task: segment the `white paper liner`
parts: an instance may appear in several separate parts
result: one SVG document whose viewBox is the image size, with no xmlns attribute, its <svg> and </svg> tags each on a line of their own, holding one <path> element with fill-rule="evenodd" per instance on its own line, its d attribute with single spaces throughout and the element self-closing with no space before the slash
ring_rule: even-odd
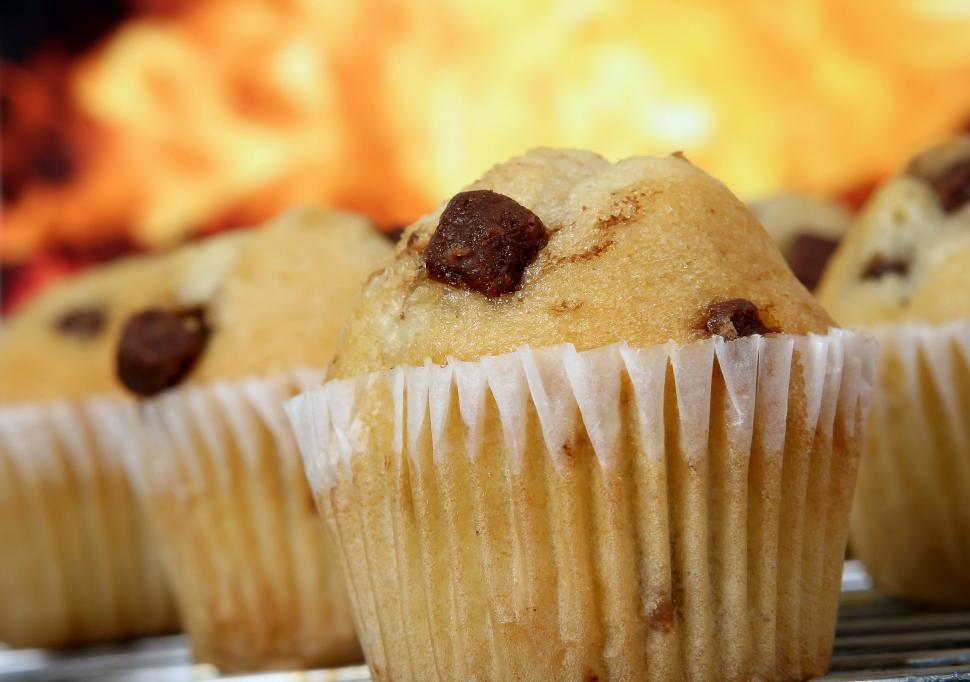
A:
<svg viewBox="0 0 970 682">
<path fill-rule="evenodd" d="M 131 410 L 131 403 L 120 397 L 94 396 L 83 399 L 6 405 L 0 408 L 0 547 L 4 547 L 0 571 L 0 639 L 21 646 L 62 646 L 169 632 L 178 627 L 175 613 L 153 545 L 122 466 L 123 436 L 112 428 L 114 414 Z"/>
<path fill-rule="evenodd" d="M 479 363 L 451 359 L 442 367 L 427 361 L 423 367 L 397 368 L 357 378 L 331 381 L 294 397 L 285 406 L 302 452 L 307 475 L 314 489 L 328 489 L 337 483 L 337 468 L 367 446 L 363 423 L 355 416 L 355 401 L 361 387 L 385 382 L 394 399 L 395 455 L 416 451 L 414 445 L 428 418 L 436 461 L 449 453 L 439 445 L 452 403 L 452 386 L 457 392 L 462 420 L 467 427 L 466 454 L 473 458 L 477 453 L 486 392 L 490 393 L 499 411 L 514 473 L 520 470 L 525 437 L 525 402 L 535 406 L 549 454 L 561 468 L 567 459 L 562 448 L 574 431 L 574 415 L 578 412 L 601 466 L 610 469 L 612 449 L 620 429 L 619 386 L 623 376 L 632 383 L 643 432 L 655 442 L 643 445 L 645 452 L 658 454 L 663 437 L 661 419 L 667 366 L 672 368 L 681 423 L 682 447 L 693 461 L 704 456 L 708 441 L 712 367 L 716 357 L 735 416 L 729 425 L 730 439 L 739 446 L 750 442 L 755 420 L 755 394 L 763 398 L 758 429 L 778 452 L 783 444 L 787 414 L 786 404 L 793 358 L 797 354 L 809 410 L 804 423 L 830 436 L 838 399 L 867 411 L 872 388 L 874 343 L 869 336 L 834 328 L 828 335 L 749 337 L 726 343 L 720 336 L 681 347 L 673 343 L 649 348 L 632 348 L 623 343 L 581 352 L 569 344 L 538 349 L 523 347 L 510 354 L 483 357 Z M 847 417 L 847 433 L 854 436 L 855 422 Z M 846 356 L 851 360 L 844 373 L 852 379 L 843 381 L 843 360 Z M 404 432 L 410 440 L 405 449 Z"/>
<path fill-rule="evenodd" d="M 907 598 L 923 601 L 970 604 L 970 409 L 970 320 L 958 320 L 938 325 L 916 323 L 880 326 L 871 330 L 881 343 L 876 372 L 877 387 L 867 433 L 852 524 L 852 546 L 883 589 Z"/>
<path fill-rule="evenodd" d="M 297 668 L 347 663 L 361 659 L 338 567 L 325 543 L 292 434 L 282 409 L 283 402 L 299 390 L 321 382 L 323 372 L 305 369 L 273 377 L 188 385 L 143 402 L 122 428 L 132 433 L 127 467 L 157 532 L 159 546 L 196 656 L 227 670 Z"/>
<path fill-rule="evenodd" d="M 830 654 L 841 565 L 861 434 L 872 388 L 874 341 L 864 334 L 833 329 L 828 335 L 751 337 L 727 343 L 718 337 L 692 344 L 634 348 L 621 344 L 579 352 L 569 345 L 516 351 L 502 356 L 392 369 L 311 389 L 286 404 L 312 487 L 345 569 L 361 640 L 375 679 L 502 679 L 533 669 L 535 678 L 706 679 L 794 679 L 824 671 Z"/>
</svg>

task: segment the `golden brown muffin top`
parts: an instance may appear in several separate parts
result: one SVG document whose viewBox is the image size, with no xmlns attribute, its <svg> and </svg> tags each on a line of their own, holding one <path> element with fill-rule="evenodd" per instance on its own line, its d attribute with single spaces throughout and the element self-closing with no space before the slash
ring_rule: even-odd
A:
<svg viewBox="0 0 970 682">
<path fill-rule="evenodd" d="M 114 261 L 76 275 L 54 285 L 37 296 L 6 320 L 0 332 L 0 402 L 33 401 L 119 391 L 121 387 L 114 377 L 114 342 L 124 321 L 131 312 L 164 298 L 166 261 L 164 257 L 136 256 Z"/>
<path fill-rule="evenodd" d="M 819 290 L 819 298 L 834 317 L 842 324 L 867 325 L 889 322 L 912 321 L 942 322 L 953 318 L 970 316 L 970 155 L 970 136 L 963 136 L 929 149 L 915 158 L 904 171 L 881 187 L 867 203 L 831 262 Z"/>
<path fill-rule="evenodd" d="M 568 342 L 582 350 L 621 341 L 641 347 L 671 340 L 682 344 L 719 333 L 727 337 L 757 332 L 824 333 L 832 324 L 823 310 L 797 281 L 767 234 L 745 206 L 722 184 L 681 157 L 634 157 L 612 164 L 588 151 L 537 149 L 493 168 L 467 190 L 491 190 L 517 203 L 521 212 L 503 200 L 461 193 L 404 231 L 393 263 L 370 277 L 360 304 L 352 314 L 330 376 L 337 379 L 403 364 L 420 364 L 427 358 L 440 363 L 449 357 L 472 360 L 529 345 L 536 347 Z M 471 269 L 472 288 L 429 278 L 429 245 L 441 220 L 448 235 L 431 252 L 432 275 L 447 280 L 449 270 Z M 535 249 L 519 280 L 515 275 L 515 262 Z M 536 240 L 531 214 L 541 222 L 544 234 Z M 503 283 L 503 266 L 512 281 Z"/>
<path fill-rule="evenodd" d="M 141 311 L 129 318 L 117 346 L 118 370 L 128 388 L 139 395 L 152 395 L 177 385 L 267 375 L 303 367 L 325 367 L 334 354 L 339 331 L 367 275 L 392 255 L 391 245 L 365 219 L 350 214 L 311 208 L 294 209 L 257 230 L 247 231 L 245 240 L 217 238 L 180 254 L 170 274 L 174 296 L 170 302 Z"/>
</svg>

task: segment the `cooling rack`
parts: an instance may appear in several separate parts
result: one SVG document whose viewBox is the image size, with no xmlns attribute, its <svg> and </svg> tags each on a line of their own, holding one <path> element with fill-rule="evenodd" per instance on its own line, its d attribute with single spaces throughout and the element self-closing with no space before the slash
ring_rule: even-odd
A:
<svg viewBox="0 0 970 682">
<path fill-rule="evenodd" d="M 912 608 L 877 592 L 859 562 L 847 561 L 843 572 L 843 590 L 831 671 L 815 682 L 881 681 L 904 682 L 950 682 L 970 679 L 970 609 Z M 126 644 L 62 651 L 26 650 L 0 650 L 0 682 L 80 682 L 98 680 L 114 682 L 184 682 L 223 679 L 254 682 L 367 682 L 371 679 L 365 666 L 313 671 L 222 676 L 212 666 L 192 662 L 184 636 L 171 636 L 140 640 Z"/>
</svg>

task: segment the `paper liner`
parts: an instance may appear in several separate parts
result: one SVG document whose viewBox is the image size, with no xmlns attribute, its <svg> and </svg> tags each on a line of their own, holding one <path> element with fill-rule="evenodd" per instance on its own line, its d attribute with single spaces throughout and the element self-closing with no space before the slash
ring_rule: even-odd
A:
<svg viewBox="0 0 970 682">
<path fill-rule="evenodd" d="M 294 398 L 287 407 L 323 517 L 343 563 L 361 641 L 375 679 L 771 680 L 798 679 L 825 671 L 829 660 L 857 457 L 871 386 L 873 342 L 863 335 L 836 330 L 825 336 L 774 336 L 641 348 L 616 345 L 578 353 L 572 346 L 530 349 L 475 361 L 401 368 L 326 384 Z"/>
<path fill-rule="evenodd" d="M 132 409 L 123 398 L 93 397 L 75 401 L 65 400 L 0 407 L 0 633 L 0 640 L 19 647 L 47 647 L 75 645 L 170 632 L 177 628 L 176 613 L 146 527 L 122 466 L 123 442 L 112 428 L 110 415 Z"/>
<path fill-rule="evenodd" d="M 196 657 L 228 670 L 302 668 L 350 663 L 362 659 L 338 566 L 325 538 L 282 405 L 294 392 L 322 380 L 322 372 L 300 371 L 287 376 L 183 387 L 141 404 L 129 469 L 157 532 L 159 545 Z"/>
<path fill-rule="evenodd" d="M 882 589 L 908 599 L 970 606 L 970 321 L 964 320 L 941 325 L 892 325 L 873 330 L 881 343 L 877 369 L 877 390 L 870 417 L 851 528 L 852 546 Z"/>
</svg>

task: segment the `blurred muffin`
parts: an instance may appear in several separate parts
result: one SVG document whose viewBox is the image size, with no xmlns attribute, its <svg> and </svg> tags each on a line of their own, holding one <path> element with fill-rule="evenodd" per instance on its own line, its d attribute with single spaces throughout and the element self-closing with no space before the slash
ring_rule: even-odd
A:
<svg viewBox="0 0 970 682">
<path fill-rule="evenodd" d="M 122 467 L 122 443 L 102 413 L 130 409 L 130 401 L 123 397 L 113 369 L 114 346 L 122 321 L 132 311 L 162 299 L 165 259 L 133 256 L 80 274 L 47 290 L 5 321 L 0 338 L 0 545 L 3 549 L 0 574 L 0 641 L 19 647 L 75 645 L 172 631 L 177 626 L 176 615 L 152 546 Z"/>
<path fill-rule="evenodd" d="M 372 277 L 348 325 L 327 384 L 291 400 L 288 409 L 320 508 L 344 565 L 361 641 L 375 679 L 795 679 L 823 672 L 828 664 L 862 414 L 866 344 L 838 329 L 794 277 L 754 216 L 720 183 L 679 157 L 626 159 L 614 165 L 586 151 L 537 150 L 500 165 L 406 231 L 392 264 Z"/>
<path fill-rule="evenodd" d="M 327 549 L 296 447 L 282 411 L 282 402 L 307 382 L 318 382 L 333 353 L 340 326 L 367 274 L 392 252 L 390 245 L 365 220 L 346 214 L 304 208 L 284 215 L 239 242 L 218 238 L 179 254 L 173 276 L 174 299 L 170 305 L 141 311 L 129 317 L 117 347 L 117 372 L 127 387 L 142 398 L 140 431 L 130 468 L 159 534 L 159 543 L 196 657 L 226 669 L 300 668 L 353 662 L 361 657 L 335 558 Z"/>
<path fill-rule="evenodd" d="M 965 492 L 970 489 L 970 262 L 970 137 L 962 137 L 922 153 L 898 176 L 881 187 L 866 206 L 830 265 L 818 294 L 825 307 L 844 325 L 872 326 L 880 341 L 877 390 L 865 447 L 852 525 L 852 545 L 881 588 L 907 599 L 970 605 L 970 503 Z"/>
<path fill-rule="evenodd" d="M 835 202 L 802 194 L 781 193 L 750 204 L 751 210 L 765 228 L 785 257 L 794 274 L 810 292 L 817 287 L 825 267 L 851 222 L 851 214 L 846 208 Z"/>
</svg>

